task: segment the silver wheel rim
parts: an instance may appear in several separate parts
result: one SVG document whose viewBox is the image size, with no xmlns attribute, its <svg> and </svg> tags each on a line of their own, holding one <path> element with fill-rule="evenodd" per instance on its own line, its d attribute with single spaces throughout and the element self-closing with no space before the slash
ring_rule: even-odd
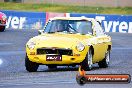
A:
<svg viewBox="0 0 132 88">
<path fill-rule="evenodd" d="M 106 54 L 106 63 L 109 64 L 110 59 L 109 50 Z"/>
<path fill-rule="evenodd" d="M 92 60 L 92 55 L 90 50 L 88 53 L 88 65 L 91 70 L 92 67 L 92 63 L 93 65 Z"/>
</svg>

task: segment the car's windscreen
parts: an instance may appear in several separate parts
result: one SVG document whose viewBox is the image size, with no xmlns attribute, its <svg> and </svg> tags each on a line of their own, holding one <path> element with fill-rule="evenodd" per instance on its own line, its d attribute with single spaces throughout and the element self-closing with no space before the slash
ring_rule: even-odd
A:
<svg viewBox="0 0 132 88">
<path fill-rule="evenodd" d="M 90 21 L 82 20 L 52 20 L 51 22 L 50 20 L 44 30 L 45 33 L 53 33 L 58 32 L 73 33 L 88 34 L 92 34 L 92 23 Z"/>
</svg>

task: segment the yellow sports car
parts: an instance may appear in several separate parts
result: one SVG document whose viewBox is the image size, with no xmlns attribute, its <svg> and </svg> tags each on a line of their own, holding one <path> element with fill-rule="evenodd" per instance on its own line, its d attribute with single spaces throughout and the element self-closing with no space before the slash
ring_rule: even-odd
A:
<svg viewBox="0 0 132 88">
<path fill-rule="evenodd" d="M 43 31 L 40 32 L 39 31 L 40 35 L 34 37 L 29 40 L 26 45 L 26 51 L 25 64 L 26 70 L 30 72 L 34 72 L 38 70 L 39 65 L 47 65 L 49 69 L 53 68 L 57 68 L 57 66 L 70 66 L 81 65 L 84 70 L 91 70 L 94 63 L 98 63 L 99 67 L 108 67 L 109 62 L 110 58 L 110 52 L 112 43 L 111 42 L 111 37 L 105 34 L 99 22 L 92 18 L 80 17 L 57 17 L 50 19 L 45 26 Z"/>
</svg>

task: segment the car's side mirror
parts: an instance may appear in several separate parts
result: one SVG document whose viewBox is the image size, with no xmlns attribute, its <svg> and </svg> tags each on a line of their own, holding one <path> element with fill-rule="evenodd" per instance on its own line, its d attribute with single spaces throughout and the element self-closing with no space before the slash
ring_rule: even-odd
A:
<svg viewBox="0 0 132 88">
<path fill-rule="evenodd" d="M 45 31 L 42 30 L 38 30 L 38 34 L 40 35 Z"/>
</svg>

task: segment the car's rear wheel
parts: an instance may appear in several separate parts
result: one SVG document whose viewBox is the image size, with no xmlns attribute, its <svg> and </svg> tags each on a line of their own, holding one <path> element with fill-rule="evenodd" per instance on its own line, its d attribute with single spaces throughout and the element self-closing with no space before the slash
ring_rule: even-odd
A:
<svg viewBox="0 0 132 88">
<path fill-rule="evenodd" d="M 3 32 L 5 30 L 5 26 L 0 26 L 0 32 Z"/>
<path fill-rule="evenodd" d="M 87 70 L 91 70 L 92 69 L 93 61 L 92 63 L 93 57 L 92 50 L 90 49 L 85 58 L 81 65 L 82 67 L 82 69 Z"/>
<path fill-rule="evenodd" d="M 25 61 L 25 66 L 27 71 L 32 72 L 36 72 L 39 66 L 40 65 L 36 63 L 29 60 L 29 59 L 26 54 Z"/>
<path fill-rule="evenodd" d="M 56 69 L 58 67 L 55 65 L 48 65 L 48 69 Z"/>
<path fill-rule="evenodd" d="M 104 68 L 108 67 L 110 60 L 110 51 L 109 50 L 105 53 L 105 57 L 102 61 L 101 60 L 98 64 L 100 68 Z"/>
</svg>

